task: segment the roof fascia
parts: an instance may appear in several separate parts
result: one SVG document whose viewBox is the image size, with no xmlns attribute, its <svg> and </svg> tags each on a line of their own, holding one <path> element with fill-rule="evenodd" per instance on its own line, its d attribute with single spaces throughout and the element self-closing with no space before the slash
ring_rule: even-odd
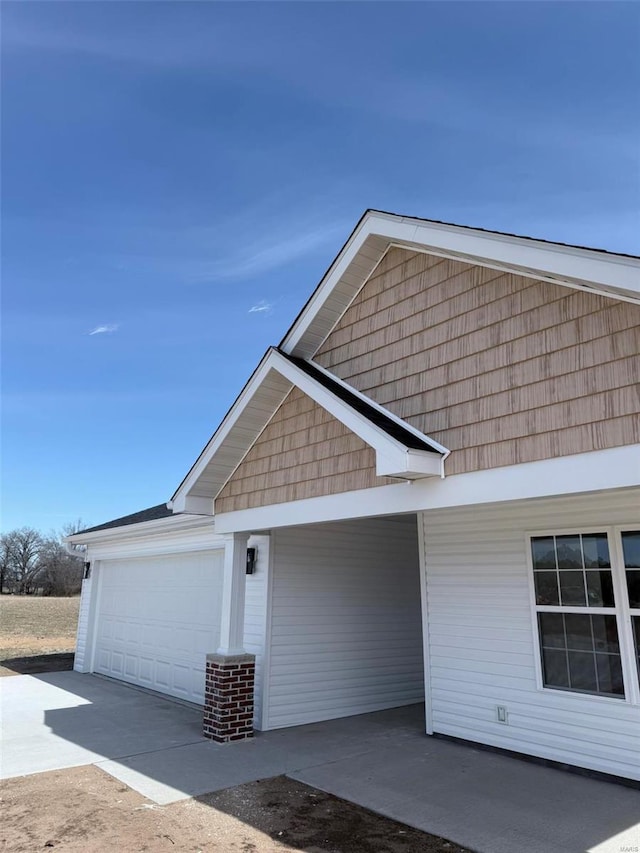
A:
<svg viewBox="0 0 640 853">
<path fill-rule="evenodd" d="M 314 361 L 313 364 L 314 369 L 330 378 L 334 382 L 342 386 L 355 396 L 366 402 L 370 407 L 375 409 L 397 424 L 413 434 L 418 438 L 424 441 L 426 439 L 433 447 L 437 451 L 445 455 L 449 455 L 451 451 L 437 441 L 421 432 L 410 424 L 359 391 L 331 372 L 323 366 Z"/>
<path fill-rule="evenodd" d="M 429 451 L 409 450 L 403 444 L 378 427 L 283 356 L 276 349 L 270 349 L 267 353 L 218 429 L 174 495 L 170 504 L 177 511 L 190 511 L 213 515 L 213 496 L 207 497 L 189 494 L 235 426 L 240 424 L 243 413 L 273 370 L 287 382 L 283 399 L 294 384 L 376 451 L 377 469 L 378 476 L 404 476 L 411 478 L 418 476 L 442 476 L 442 458 Z M 264 410 L 264 418 L 261 427 L 251 438 L 238 456 L 235 470 L 275 412 L 277 408 Z M 448 450 L 429 438 L 435 449 L 446 457 Z M 377 406 L 383 412 L 410 429 L 415 434 L 424 438 L 420 433 Z"/>
<path fill-rule="evenodd" d="M 221 445 L 255 393 L 266 377 L 270 369 L 268 362 L 273 349 L 271 347 L 265 354 L 211 438 L 198 457 L 167 505 L 174 507 L 180 503 L 200 476 L 218 447 Z"/>
<path fill-rule="evenodd" d="M 474 262 L 498 263 L 516 271 L 520 268 L 551 276 L 559 285 L 566 281 L 572 281 L 595 287 L 609 287 L 619 289 L 631 296 L 640 295 L 640 259 L 549 242 L 417 220 L 405 217 L 375 213 L 375 223 L 381 225 L 385 222 L 382 232 L 392 243 L 397 239 L 411 248 L 451 252 L 454 256 Z"/>
<path fill-rule="evenodd" d="M 344 311 L 360 289 L 366 282 L 391 246 L 427 253 L 549 281 L 556 284 L 586 290 L 608 297 L 636 302 L 640 300 L 640 261 L 634 257 L 611 255 L 592 250 L 430 222 L 370 210 L 362 219 L 280 345 L 281 349 L 288 354 L 309 358 L 317 351 L 318 344 L 309 340 L 314 322 L 328 302 L 339 284 L 349 277 L 350 267 L 357 262 L 360 251 L 366 252 L 369 272 L 358 284 L 349 284 L 342 298 Z"/>
<path fill-rule="evenodd" d="M 63 541 L 72 544 L 91 544 L 121 539 L 137 538 L 155 534 L 193 529 L 210 526 L 212 522 L 211 516 L 184 514 L 176 514 L 176 515 L 150 521 L 113 527 L 85 534 L 79 533 L 64 537 Z"/>
<path fill-rule="evenodd" d="M 406 446 L 370 421 L 290 361 L 274 350 L 272 356 L 274 368 L 319 405 L 342 423 L 376 451 L 376 473 L 380 476 L 406 476 L 411 479 L 420 474 L 424 476 L 441 476 L 441 459 L 429 451 L 409 450 Z M 409 467 L 412 462 L 418 466 L 413 469 Z M 446 448 L 442 448 L 441 453 L 447 453 Z M 386 409 L 378 408 L 386 414 Z"/>
</svg>

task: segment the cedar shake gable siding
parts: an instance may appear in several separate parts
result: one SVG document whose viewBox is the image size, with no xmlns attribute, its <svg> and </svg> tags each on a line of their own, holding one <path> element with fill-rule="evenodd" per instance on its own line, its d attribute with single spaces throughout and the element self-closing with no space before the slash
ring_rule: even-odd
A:
<svg viewBox="0 0 640 853">
<path fill-rule="evenodd" d="M 444 470 L 449 474 L 485 469 L 636 443 L 640 441 L 640 354 L 640 306 L 475 265 L 392 248 L 342 317 L 314 359 L 332 373 L 452 451 Z"/>
<path fill-rule="evenodd" d="M 375 451 L 340 422 L 294 386 L 279 408 L 215 500 L 215 513 L 220 513 L 268 505 L 382 485 L 396 481 L 376 475 Z"/>
</svg>

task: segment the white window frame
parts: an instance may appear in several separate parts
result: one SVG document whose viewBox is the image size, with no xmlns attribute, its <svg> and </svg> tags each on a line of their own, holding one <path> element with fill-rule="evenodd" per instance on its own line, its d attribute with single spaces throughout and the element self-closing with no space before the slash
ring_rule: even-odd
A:
<svg viewBox="0 0 640 853">
<path fill-rule="evenodd" d="M 535 531 L 529 531 L 525 534 L 527 570 L 529 583 L 536 679 L 536 688 L 539 692 L 572 697 L 579 701 L 612 703 L 616 705 L 640 705 L 640 684 L 631 624 L 631 615 L 640 615 L 640 610 L 631 610 L 629 606 L 622 547 L 621 532 L 640 529 L 640 525 L 631 524 L 619 526 L 597 525 L 556 528 L 550 527 Z M 544 680 L 538 614 L 542 612 L 559 613 L 573 613 L 587 615 L 612 615 L 616 616 L 624 689 L 624 698 L 546 686 Z M 531 539 L 538 537 L 597 534 L 606 533 L 609 547 L 615 607 L 607 607 L 536 605 L 536 598 Z"/>
<path fill-rule="evenodd" d="M 640 521 L 636 524 L 629 524 L 614 526 L 614 541 L 616 549 L 616 562 L 619 562 L 621 569 L 621 579 L 622 595 L 620 608 L 624 614 L 624 629 L 627 635 L 625 642 L 629 646 L 634 676 L 631 681 L 635 688 L 633 704 L 640 705 L 640 670 L 636 661 L 636 651 L 632 628 L 632 617 L 640 617 L 640 608 L 634 608 L 630 607 L 626 577 L 626 567 L 624 563 L 624 557 L 622 543 L 622 532 L 640 531 Z M 614 594 L 617 592 L 614 586 Z"/>
</svg>

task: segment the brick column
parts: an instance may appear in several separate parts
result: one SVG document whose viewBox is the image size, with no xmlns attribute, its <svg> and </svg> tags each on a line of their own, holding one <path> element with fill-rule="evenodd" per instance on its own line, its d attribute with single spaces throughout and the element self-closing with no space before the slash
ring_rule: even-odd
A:
<svg viewBox="0 0 640 853">
<path fill-rule="evenodd" d="M 253 736 L 254 681 L 255 673 L 255 656 L 250 654 L 227 655 L 217 654 L 208 654 L 206 661 L 206 675 L 203 731 L 204 736 L 220 743 L 242 740 Z"/>
</svg>

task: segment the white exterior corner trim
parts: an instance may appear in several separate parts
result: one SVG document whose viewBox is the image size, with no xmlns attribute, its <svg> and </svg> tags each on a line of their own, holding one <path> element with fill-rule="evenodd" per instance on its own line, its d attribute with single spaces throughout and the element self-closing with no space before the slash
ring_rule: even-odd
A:
<svg viewBox="0 0 640 853">
<path fill-rule="evenodd" d="M 363 217 L 282 342 L 281 349 L 288 354 L 310 359 L 388 250 L 393 247 L 422 252 L 551 282 L 563 286 L 584 290 L 610 298 L 640 303 L 640 258 L 611 254 L 606 252 L 407 217 L 370 210 Z"/>
<path fill-rule="evenodd" d="M 425 522 L 423 513 L 416 513 L 416 518 L 418 545 L 420 582 L 422 633 L 424 681 L 425 693 L 425 734 L 434 735 L 433 718 L 433 709 L 430 638 L 429 632 L 430 628 L 428 615 L 429 611 L 428 592 L 428 575 Z"/>
<path fill-rule="evenodd" d="M 640 445 L 636 444 L 545 460 L 449 476 L 445 479 L 426 479 L 401 484 L 389 485 L 220 514 L 216 515 L 216 528 L 219 532 L 264 529 L 337 520 L 417 512 L 424 510 L 510 501 L 633 487 L 640 485 Z"/>
<path fill-rule="evenodd" d="M 434 451 L 410 449 L 354 409 L 272 347 L 267 353 L 239 397 L 173 497 L 170 504 L 175 512 L 213 512 L 213 500 L 233 473 L 292 387 L 296 386 L 376 451 L 376 473 L 380 476 L 390 476 L 409 480 L 418 478 L 443 476 L 443 459 L 450 453 L 446 448 L 421 433 L 333 376 L 325 370 L 324 373 L 416 436 L 433 445 Z M 228 463 L 210 478 L 207 495 L 191 494 L 195 489 L 203 490 L 202 477 L 221 451 L 235 426 L 245 439 L 234 444 Z M 254 405 L 258 394 L 265 387 L 275 389 L 271 404 Z M 252 422 L 243 429 L 243 416 L 249 420 L 249 414 Z"/>
</svg>

